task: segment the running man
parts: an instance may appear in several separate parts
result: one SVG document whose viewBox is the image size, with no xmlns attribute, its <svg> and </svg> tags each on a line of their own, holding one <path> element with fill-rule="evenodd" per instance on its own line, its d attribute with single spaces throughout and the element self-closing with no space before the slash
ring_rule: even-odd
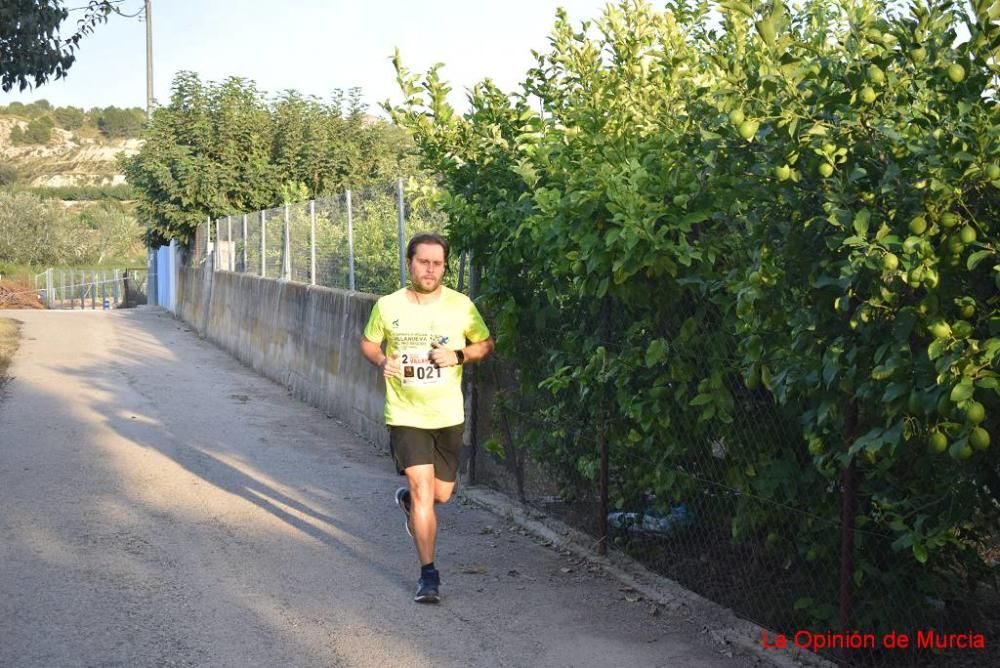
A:
<svg viewBox="0 0 1000 668">
<path fill-rule="evenodd" d="M 462 365 L 484 359 L 494 349 L 494 342 L 478 310 L 468 297 L 442 285 L 450 253 L 447 241 L 437 234 L 419 234 L 409 241 L 406 256 L 411 285 L 379 299 L 373 309 L 361 340 L 361 352 L 371 364 L 381 368 L 386 381 L 385 421 L 390 431 L 391 452 L 398 473 L 407 477 L 408 486 L 396 490 L 396 502 L 406 516 L 406 528 L 414 540 L 421 568 L 415 602 L 438 603 L 440 578 L 434 564 L 437 524 L 434 504 L 446 503 L 453 493 L 464 431 L 464 403 L 461 386 Z"/>
</svg>

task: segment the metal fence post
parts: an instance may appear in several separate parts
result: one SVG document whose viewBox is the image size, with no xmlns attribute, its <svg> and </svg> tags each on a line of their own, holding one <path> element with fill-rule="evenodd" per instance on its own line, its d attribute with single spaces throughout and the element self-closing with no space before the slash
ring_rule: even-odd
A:
<svg viewBox="0 0 1000 668">
<path fill-rule="evenodd" d="M 46 304 L 47 308 L 52 309 L 53 307 L 53 288 L 54 290 L 53 271 L 51 267 L 46 270 Z"/>
<path fill-rule="evenodd" d="M 261 272 L 260 274 L 262 278 L 266 277 L 266 214 L 263 209 L 260 213 L 261 242 L 260 246 L 261 250 Z"/>
<path fill-rule="evenodd" d="M 113 292 L 113 298 L 115 307 L 117 307 L 120 301 L 121 294 L 120 287 L 120 274 L 118 269 L 114 269 Z"/>
<path fill-rule="evenodd" d="M 284 207 L 283 253 L 282 275 L 283 280 L 290 280 L 291 276 L 290 230 L 289 209 L 289 205 L 287 202 Z"/>
<path fill-rule="evenodd" d="M 405 207 L 403 187 L 403 180 L 401 176 L 397 180 L 397 203 L 398 237 L 399 271 L 401 289 L 406 286 L 405 255 L 404 245 L 405 243 Z"/>
<path fill-rule="evenodd" d="M 235 253 L 232 238 L 232 216 L 228 214 L 227 219 L 227 269 L 230 271 L 235 271 Z"/>
<path fill-rule="evenodd" d="M 219 219 L 215 219 L 215 233 L 213 249 L 213 271 L 219 271 L 219 260 L 220 254 L 219 250 L 220 228 L 220 223 Z"/>
<path fill-rule="evenodd" d="M 346 201 L 348 228 L 349 272 L 349 290 L 355 291 L 355 274 L 354 251 L 353 226 L 351 189 L 346 190 Z"/>
<path fill-rule="evenodd" d="M 248 226 L 247 224 L 247 215 L 243 213 L 242 218 L 242 260 L 241 271 L 246 273 L 248 264 L 247 253 Z"/>
<path fill-rule="evenodd" d="M 85 271 L 81 270 L 81 274 L 79 279 L 77 279 L 80 290 L 81 310 L 85 310 L 86 290 L 85 282 L 86 278 L 85 275 Z M 75 270 L 73 273 L 75 278 Z"/>
<path fill-rule="evenodd" d="M 310 216 L 310 285 L 316 285 L 316 229 L 315 206 L 315 200 L 310 200 L 309 204 Z"/>
<path fill-rule="evenodd" d="M 96 310 L 97 288 L 97 276 L 96 271 L 91 270 L 91 304 L 92 310 Z"/>
</svg>

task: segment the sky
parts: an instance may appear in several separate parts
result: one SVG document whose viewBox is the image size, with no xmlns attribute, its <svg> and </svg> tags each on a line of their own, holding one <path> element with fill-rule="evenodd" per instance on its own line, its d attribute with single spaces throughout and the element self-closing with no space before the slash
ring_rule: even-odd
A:
<svg viewBox="0 0 1000 668">
<path fill-rule="evenodd" d="M 334 90 L 360 87 L 369 113 L 385 115 L 377 106 L 382 100 L 401 101 L 391 60 L 395 47 L 400 49 L 403 65 L 414 72 L 424 72 L 436 62 L 445 63 L 440 75 L 453 86 L 451 101 L 460 111 L 465 109 L 465 89 L 489 76 L 505 91 L 516 90 L 534 61 L 530 50 L 546 50 L 557 7 L 565 7 L 573 24 L 599 17 L 608 0 L 386 0 L 367 2 L 360 0 L 152 0 L 154 96 L 161 105 L 168 102 L 175 73 L 186 70 L 196 72 L 203 81 L 221 81 L 234 75 L 255 81 L 258 89 L 272 94 L 291 89 L 326 100 Z M 146 107 L 145 28 L 141 18 L 113 16 L 83 41 L 67 77 L 21 93 L 0 93 L 0 105 L 46 99 L 55 106 L 98 107 Z M 140 9 L 144 0 L 125 0 L 118 5 L 126 15 Z M 81 13 L 75 11 L 64 25 L 64 37 L 72 32 Z M 87 0 L 65 0 L 69 9 L 85 5 Z"/>
</svg>

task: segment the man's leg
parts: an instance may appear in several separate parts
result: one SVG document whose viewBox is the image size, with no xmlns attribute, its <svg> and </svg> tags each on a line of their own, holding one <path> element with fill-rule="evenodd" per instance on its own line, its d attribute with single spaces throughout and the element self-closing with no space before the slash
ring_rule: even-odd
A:
<svg viewBox="0 0 1000 668">
<path fill-rule="evenodd" d="M 434 562 L 437 527 L 436 514 L 433 506 L 438 503 L 446 503 L 450 498 L 455 486 L 455 482 L 448 482 L 434 478 L 434 464 L 409 466 L 404 470 L 409 484 L 410 516 L 414 540 L 421 566 Z"/>
</svg>

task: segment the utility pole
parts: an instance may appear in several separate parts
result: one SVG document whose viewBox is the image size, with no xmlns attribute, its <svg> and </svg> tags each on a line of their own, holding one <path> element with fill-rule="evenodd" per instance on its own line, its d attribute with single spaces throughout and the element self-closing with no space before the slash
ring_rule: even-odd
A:
<svg viewBox="0 0 1000 668">
<path fill-rule="evenodd" d="M 147 109 L 147 123 L 151 122 L 152 119 L 154 99 L 153 92 L 153 60 L 152 37 L 151 0 L 145 0 L 145 7 L 146 47 L 146 87 Z"/>
</svg>

